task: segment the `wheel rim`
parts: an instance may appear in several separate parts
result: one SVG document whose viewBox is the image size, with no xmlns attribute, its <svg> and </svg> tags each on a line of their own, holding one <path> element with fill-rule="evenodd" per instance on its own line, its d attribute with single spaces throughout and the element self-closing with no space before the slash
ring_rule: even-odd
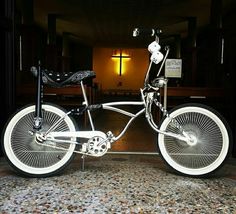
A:
<svg viewBox="0 0 236 214">
<path fill-rule="evenodd" d="M 228 147 L 224 142 L 228 142 L 228 136 L 225 134 L 226 132 L 224 125 L 216 115 L 209 111 L 199 108 L 188 109 L 182 110 L 174 115 L 171 115 L 183 128 L 186 133 L 194 139 L 194 143 L 191 145 L 172 137 L 167 136 L 159 135 L 159 145 L 161 149 L 161 153 L 169 164 L 177 170 L 187 174 L 197 175 L 200 174 L 205 174 L 210 172 L 217 168 L 223 161 L 227 155 Z M 178 134 L 180 134 L 180 130 L 176 128 L 173 124 L 169 118 L 168 122 L 161 125 L 161 129 Z"/>
<path fill-rule="evenodd" d="M 10 124 L 10 136 L 9 143 L 5 144 L 6 149 L 6 153 L 8 153 L 8 157 L 13 164 L 18 168 L 23 171 L 34 174 L 50 173 L 56 170 L 61 167 L 66 163 L 73 153 L 74 145 L 66 144 L 60 144 L 59 146 L 66 149 L 70 149 L 71 151 L 66 151 L 48 147 L 39 145 L 35 141 L 35 135 L 29 134 L 32 130 L 34 117 L 34 107 L 31 107 L 31 109 L 22 113 L 23 117 L 19 116 L 19 119 L 16 124 Z M 56 121 L 60 118 L 59 114 L 63 114 L 62 111 L 55 108 L 56 111 L 52 111 L 49 106 L 49 110 L 44 106 L 42 111 L 43 123 L 41 131 L 45 131 Z M 71 124 L 67 122 L 63 121 L 56 129 L 55 131 L 67 131 L 71 129 Z"/>
</svg>

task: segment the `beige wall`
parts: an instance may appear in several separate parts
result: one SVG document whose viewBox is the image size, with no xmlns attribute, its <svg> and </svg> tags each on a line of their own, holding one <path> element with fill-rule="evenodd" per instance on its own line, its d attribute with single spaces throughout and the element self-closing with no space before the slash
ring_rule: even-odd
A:
<svg viewBox="0 0 236 214">
<path fill-rule="evenodd" d="M 119 59 L 115 59 L 111 57 L 113 54 L 114 49 L 110 48 L 94 48 L 93 53 L 93 69 L 96 73 L 96 77 L 95 81 L 101 86 L 102 90 L 114 89 L 119 90 L 119 89 L 124 90 L 137 90 L 142 87 L 149 60 L 149 57 L 147 49 L 124 49 L 123 52 L 128 52 L 130 56 L 130 59 L 123 59 L 122 70 L 123 72 L 121 76 L 119 74 Z"/>
</svg>

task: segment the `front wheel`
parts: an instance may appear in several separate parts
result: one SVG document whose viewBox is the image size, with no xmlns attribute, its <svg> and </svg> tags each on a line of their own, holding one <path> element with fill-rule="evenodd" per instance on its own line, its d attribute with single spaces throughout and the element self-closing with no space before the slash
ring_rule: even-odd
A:
<svg viewBox="0 0 236 214">
<path fill-rule="evenodd" d="M 29 106 L 25 107 L 15 114 L 9 121 L 6 126 L 5 130 L 3 134 L 3 149 L 6 156 L 11 165 L 15 170 L 24 175 L 32 177 L 42 177 L 51 176 L 56 174 L 60 172 L 69 164 L 73 157 L 73 152 L 75 148 L 75 144 L 71 144 L 61 143 L 58 145 L 52 145 L 65 148 L 63 150 L 45 146 L 43 145 L 37 144 L 36 139 L 35 132 L 33 129 L 33 125 L 35 110 L 34 104 Z M 65 111 L 59 107 L 54 105 L 44 104 L 42 107 L 42 115 L 43 121 L 41 130 L 38 132 L 44 132 L 48 130 L 51 126 L 63 116 L 65 115 Z M 66 116 L 64 120 L 59 124 L 55 131 L 76 131 L 75 125 L 69 116 Z M 76 140 L 74 139 L 66 139 L 69 140 Z M 51 142 L 45 142 L 46 144 Z"/>
<path fill-rule="evenodd" d="M 178 172 L 186 175 L 195 176 L 205 176 L 212 173 L 222 165 L 228 155 L 231 141 L 231 132 L 225 120 L 218 112 L 207 106 L 199 104 L 183 104 L 185 105 L 178 106 L 169 112 L 169 116 L 167 116 L 161 121 L 160 130 L 177 134 L 181 134 L 181 130 L 185 132 L 192 139 L 194 143 L 190 144 L 170 136 L 166 136 L 162 134 L 158 133 L 158 144 L 160 152 L 162 156 L 169 166 Z"/>
</svg>

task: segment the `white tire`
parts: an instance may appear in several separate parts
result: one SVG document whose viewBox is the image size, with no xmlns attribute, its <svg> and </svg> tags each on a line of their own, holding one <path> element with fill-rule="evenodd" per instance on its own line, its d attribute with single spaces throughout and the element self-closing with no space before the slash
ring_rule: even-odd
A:
<svg viewBox="0 0 236 214">
<path fill-rule="evenodd" d="M 172 137 L 161 134 L 158 134 L 158 144 L 161 155 L 169 166 L 178 172 L 182 174 L 193 176 L 205 176 L 210 174 L 219 168 L 225 160 L 230 150 L 231 136 L 229 128 L 225 120 L 218 112 L 207 106 L 199 104 L 183 104 L 185 105 L 178 106 L 169 113 L 169 117 L 165 117 L 160 126 L 160 130 L 178 134 L 182 133 L 180 131 L 172 121 L 171 118 L 174 118 L 183 129 L 187 133 L 194 139 L 194 143 L 190 145 L 185 142 Z"/>
<path fill-rule="evenodd" d="M 61 150 L 37 144 L 35 141 L 35 134 L 32 134 L 33 128 L 33 122 L 34 118 L 35 106 L 31 105 L 26 107 L 25 107 L 15 114 L 9 121 L 6 126 L 3 136 L 3 146 L 4 152 L 8 160 L 13 168 L 18 172 L 24 175 L 32 177 L 44 177 L 54 175 L 62 171 L 71 161 L 73 157 L 73 152 L 75 148 L 75 144 L 68 144 L 64 143 L 57 146 L 63 147 L 67 150 Z M 49 104 L 42 104 L 42 116 L 43 120 L 42 129 L 38 132 L 45 131 L 52 125 L 62 116 L 66 113 L 64 110 L 57 106 Z M 75 125 L 69 116 L 66 116 L 64 120 L 56 129 L 56 131 L 76 131 Z M 68 138 L 71 140 L 76 140 L 72 138 Z"/>
</svg>

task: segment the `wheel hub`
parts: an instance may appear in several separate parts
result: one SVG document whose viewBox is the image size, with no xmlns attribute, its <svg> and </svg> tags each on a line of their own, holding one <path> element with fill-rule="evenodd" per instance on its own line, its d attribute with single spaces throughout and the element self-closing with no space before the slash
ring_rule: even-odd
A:
<svg viewBox="0 0 236 214">
<path fill-rule="evenodd" d="M 189 140 L 187 140 L 187 144 L 190 146 L 195 146 L 197 144 L 198 140 L 196 136 L 197 135 L 191 132 L 189 133 L 187 133 Z"/>
</svg>

